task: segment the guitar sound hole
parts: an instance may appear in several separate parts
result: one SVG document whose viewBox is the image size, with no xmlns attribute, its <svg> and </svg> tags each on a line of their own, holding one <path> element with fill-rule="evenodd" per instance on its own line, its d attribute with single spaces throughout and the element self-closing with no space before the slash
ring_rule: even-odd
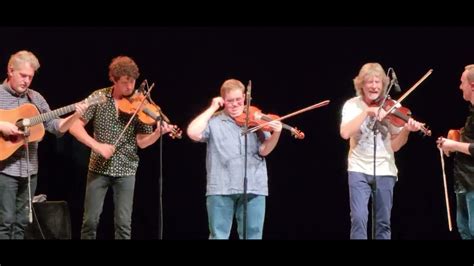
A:
<svg viewBox="0 0 474 266">
<path fill-rule="evenodd" d="M 7 136 L 6 139 L 6 140 L 11 142 L 14 143 L 18 142 L 20 139 L 21 138 L 17 135 L 9 135 L 11 136 Z"/>
</svg>

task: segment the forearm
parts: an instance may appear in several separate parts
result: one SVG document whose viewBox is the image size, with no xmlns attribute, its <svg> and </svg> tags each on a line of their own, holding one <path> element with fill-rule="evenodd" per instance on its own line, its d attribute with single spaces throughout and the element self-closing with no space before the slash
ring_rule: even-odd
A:
<svg viewBox="0 0 474 266">
<path fill-rule="evenodd" d="M 266 156 L 272 152 L 278 143 L 281 132 L 281 131 L 277 132 L 273 132 L 273 134 L 266 140 L 260 145 L 259 150 L 259 154 L 262 156 Z"/>
<path fill-rule="evenodd" d="M 192 140 L 197 141 L 201 140 L 203 131 L 204 131 L 206 127 L 209 120 L 212 116 L 216 110 L 214 108 L 210 107 L 202 113 L 193 120 L 189 125 L 187 129 L 187 134 Z"/>
<path fill-rule="evenodd" d="M 401 132 L 394 138 L 393 138 L 391 142 L 392 149 L 395 153 L 396 152 L 399 150 L 407 143 L 410 132 L 404 128 L 403 128 Z"/>
<path fill-rule="evenodd" d="M 88 134 L 84 127 L 84 122 L 81 120 L 75 120 L 72 124 L 69 129 L 70 134 L 72 135 L 79 141 L 85 145 L 92 149 L 95 146 L 97 146 L 98 142 Z"/>
<path fill-rule="evenodd" d="M 70 128 L 73 124 L 80 116 L 80 114 L 76 113 L 73 114 L 65 118 L 60 119 L 58 127 L 59 127 L 59 131 L 62 133 L 64 133 L 70 129 Z"/>
<path fill-rule="evenodd" d="M 464 153 L 465 154 L 469 155 L 473 155 L 472 151 L 474 151 L 474 143 L 455 142 L 454 142 L 452 149 L 455 151 Z"/>
<path fill-rule="evenodd" d="M 347 140 L 348 139 L 357 133 L 360 129 L 360 127 L 366 118 L 367 116 L 367 112 L 365 111 L 356 116 L 354 119 L 341 125 L 340 130 L 340 134 L 342 138 Z"/>
<path fill-rule="evenodd" d="M 149 134 L 137 134 L 136 141 L 137 139 L 137 144 L 139 148 L 143 149 L 155 143 L 160 137 L 162 135 L 158 127 L 153 133 Z"/>
</svg>

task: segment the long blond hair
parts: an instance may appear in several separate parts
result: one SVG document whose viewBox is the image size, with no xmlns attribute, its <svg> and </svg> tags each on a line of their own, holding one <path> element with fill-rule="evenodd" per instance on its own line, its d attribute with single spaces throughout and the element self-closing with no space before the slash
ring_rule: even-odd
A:
<svg viewBox="0 0 474 266">
<path fill-rule="evenodd" d="M 382 79 L 383 84 L 382 89 L 382 95 L 385 94 L 387 88 L 389 83 L 389 79 L 386 74 L 382 66 L 378 63 L 373 62 L 371 63 L 367 63 L 363 65 L 359 72 L 358 76 L 357 76 L 353 79 L 354 87 L 358 96 L 363 96 L 363 90 L 362 90 L 364 83 L 365 80 L 370 77 L 374 77 L 374 76 L 379 78 Z"/>
</svg>

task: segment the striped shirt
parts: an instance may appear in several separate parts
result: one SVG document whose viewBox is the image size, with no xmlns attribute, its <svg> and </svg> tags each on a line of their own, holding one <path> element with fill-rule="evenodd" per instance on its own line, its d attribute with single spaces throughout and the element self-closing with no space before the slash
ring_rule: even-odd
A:
<svg viewBox="0 0 474 266">
<path fill-rule="evenodd" d="M 27 103 L 31 103 L 35 105 L 40 113 L 43 113 L 51 111 L 49 105 L 40 93 L 31 89 L 27 89 L 26 92 L 20 95 L 13 90 L 5 81 L 4 83 L 0 85 L 0 109 L 7 110 L 18 108 L 23 104 Z M 28 177 L 27 168 L 26 151 L 25 146 L 21 146 L 8 158 L 0 162 L 0 172 L 11 176 L 22 177 Z M 29 148 L 29 175 L 36 175 L 38 172 L 38 142 L 30 142 L 28 146 Z M 45 129 L 49 132 L 54 134 L 59 137 L 63 135 L 59 131 L 59 119 L 52 119 L 44 123 Z"/>
</svg>

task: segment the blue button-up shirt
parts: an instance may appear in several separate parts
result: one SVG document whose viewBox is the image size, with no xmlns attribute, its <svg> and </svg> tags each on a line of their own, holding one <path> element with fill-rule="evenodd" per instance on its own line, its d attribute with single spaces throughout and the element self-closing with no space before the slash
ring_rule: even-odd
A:
<svg viewBox="0 0 474 266">
<path fill-rule="evenodd" d="M 207 187 L 206 195 L 226 195 L 243 193 L 243 187 L 245 159 L 244 160 L 245 148 L 245 137 L 242 133 L 242 128 L 236 124 L 234 120 L 223 112 L 220 112 L 210 119 L 206 128 L 203 133 L 203 138 L 200 140 L 207 143 L 206 167 L 207 171 Z M 265 158 L 259 155 L 259 147 L 265 139 L 269 137 L 269 133 L 262 134 L 248 133 L 247 160 L 248 165 L 247 172 L 247 192 L 252 194 L 263 195 L 268 195 L 268 178 Z"/>
</svg>

